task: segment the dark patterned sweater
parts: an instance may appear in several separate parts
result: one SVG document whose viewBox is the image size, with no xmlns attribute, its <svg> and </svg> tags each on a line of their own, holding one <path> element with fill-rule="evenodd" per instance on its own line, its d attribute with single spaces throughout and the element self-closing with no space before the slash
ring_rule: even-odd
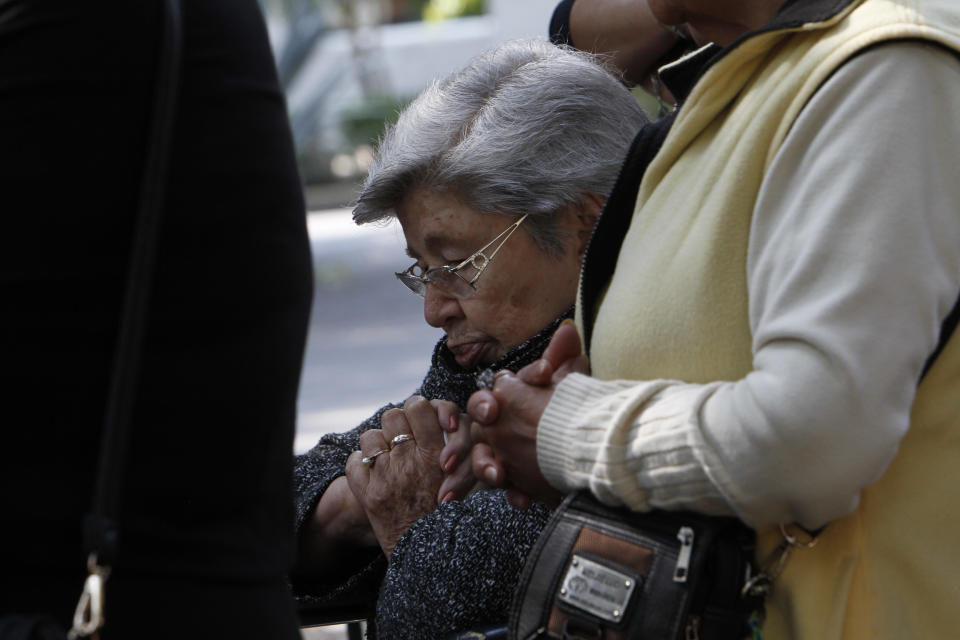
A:
<svg viewBox="0 0 960 640">
<path fill-rule="evenodd" d="M 367 553 L 357 552 L 355 572 L 344 581 L 336 584 L 298 581 L 293 587 L 300 603 L 322 605 L 366 600 L 376 607 L 376 636 L 393 640 L 442 638 L 451 632 L 505 620 L 523 562 L 551 513 L 545 505 L 536 502 L 524 512 L 511 508 L 501 490 L 484 489 L 474 492 L 463 501 L 445 502 L 414 524 L 399 540 L 388 564 L 378 548 Z M 353 430 L 340 434 L 326 434 L 312 450 L 296 458 L 294 470 L 297 532 L 310 517 L 320 497 L 333 480 L 344 474 L 345 463 L 350 453 L 359 448 L 359 435 L 370 428 L 380 428 L 380 417 L 387 409 L 403 406 L 399 403 L 384 406 Z M 462 370 L 455 362 L 444 337 L 435 347 L 430 368 L 417 393 L 429 399 L 447 399 L 463 408 L 476 388 L 475 373 Z M 539 358 L 561 320 L 572 315 L 572 308 L 535 336 L 503 356 L 490 368 L 517 370 Z"/>
</svg>

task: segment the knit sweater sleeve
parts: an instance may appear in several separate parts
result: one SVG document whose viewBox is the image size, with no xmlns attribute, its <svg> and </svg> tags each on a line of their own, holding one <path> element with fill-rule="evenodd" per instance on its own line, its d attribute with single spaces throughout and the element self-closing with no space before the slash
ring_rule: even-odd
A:
<svg viewBox="0 0 960 640">
<path fill-rule="evenodd" d="M 355 428 L 345 433 L 324 435 L 316 445 L 306 453 L 294 458 L 294 483 L 295 529 L 298 535 L 305 524 L 312 516 L 322 495 L 335 479 L 345 474 L 346 460 L 352 452 L 358 450 L 360 435 L 367 430 L 380 427 L 380 417 L 386 410 L 403 405 L 391 403 L 381 408 Z M 371 549 L 369 553 L 355 549 L 353 572 L 342 581 L 328 582 L 319 577 L 315 579 L 301 576 L 292 581 L 293 593 L 302 606 L 326 606 L 332 603 L 369 601 L 373 599 L 384 571 L 385 563 L 378 549 Z"/>
<path fill-rule="evenodd" d="M 465 500 L 445 503 L 419 521 L 400 538 L 392 555 L 381 590 L 377 608 L 377 637 L 404 640 L 443 638 L 453 632 L 506 621 L 513 593 L 526 557 L 549 518 L 550 510 L 540 502 L 523 511 L 510 507 L 501 490 L 481 490 L 473 493 Z"/>
<path fill-rule="evenodd" d="M 387 410 L 404 406 L 401 402 L 385 405 L 352 430 L 343 433 L 323 435 L 315 446 L 306 453 L 295 457 L 294 472 L 295 529 L 298 533 L 314 511 L 322 495 L 336 478 L 345 474 L 345 464 L 350 454 L 360 449 L 359 440 L 361 434 L 370 429 L 380 429 L 382 415 Z M 465 410 L 467 398 L 475 388 L 473 373 L 458 370 L 445 346 L 447 341 L 443 338 L 435 345 L 431 358 L 431 364 L 419 388 L 410 395 L 419 394 L 429 399 L 441 398 L 453 401 Z M 523 354 L 530 349 L 522 349 Z M 542 345 L 537 353 L 542 352 Z"/>
<path fill-rule="evenodd" d="M 400 538 L 389 566 L 378 549 L 352 556 L 355 569 L 344 581 L 331 584 L 319 579 L 312 581 L 301 579 L 292 585 L 298 601 L 304 606 L 363 601 L 373 604 L 385 571 L 387 575 L 385 586 L 392 585 L 394 597 L 381 597 L 376 616 L 390 631 L 378 631 L 378 638 L 443 637 L 439 635 L 408 636 L 419 629 L 460 628 L 455 625 L 501 619 L 504 610 L 496 607 L 509 601 L 522 561 L 548 517 L 542 504 L 523 513 L 512 509 L 497 492 L 475 492 L 464 502 L 445 503 L 419 521 Z M 334 479 L 344 474 L 346 460 L 359 446 L 359 435 L 371 428 L 379 428 L 382 412 L 402 404 L 385 406 L 350 432 L 325 435 L 315 447 L 295 460 L 294 476 L 297 532 L 312 515 L 322 494 Z M 442 338 L 434 349 L 429 370 L 416 393 L 430 399 L 447 399 L 464 409 L 471 394 L 476 390 L 476 372 L 459 369 Z M 459 602 L 456 591 L 450 591 L 446 597 L 459 603 L 452 606 L 455 618 L 449 625 L 446 616 L 420 602 L 401 606 L 403 598 L 417 599 L 421 594 L 431 603 L 437 602 L 439 590 L 449 589 L 465 576 L 445 578 L 426 569 L 439 567 L 442 562 L 473 576 L 488 570 L 490 582 L 469 587 L 477 600 Z M 501 357 L 491 368 L 515 371 L 539 358 L 561 320 L 572 316 L 572 307 L 533 337 Z M 454 551 L 451 559 L 431 556 L 439 547 Z M 502 548 L 495 541 L 509 540 L 515 532 L 518 540 L 511 548 Z M 396 590 L 409 589 L 405 596 Z M 401 631 L 408 622 L 408 631 Z"/>
<path fill-rule="evenodd" d="M 390 409 L 402 407 L 402 403 L 392 403 L 382 407 L 352 430 L 342 433 L 324 435 L 314 447 L 304 454 L 295 456 L 293 474 L 294 484 L 295 530 L 298 535 L 305 524 L 313 514 L 323 494 L 335 479 L 344 475 L 346 462 L 352 452 L 360 449 L 360 435 L 370 429 L 380 429 L 382 414 Z M 372 549 L 370 553 L 354 551 L 355 571 L 342 582 L 328 583 L 319 578 L 314 580 L 301 577 L 293 582 L 294 593 L 302 604 L 319 605 L 345 598 L 364 598 L 373 601 L 386 564 L 378 549 Z M 440 381 L 448 378 L 447 368 L 441 360 L 444 343 L 442 339 L 435 347 L 431 365 L 417 393 L 436 388 Z"/>
<path fill-rule="evenodd" d="M 380 428 L 380 419 L 383 413 L 392 408 L 401 407 L 402 404 L 393 403 L 380 408 L 375 413 L 353 429 L 344 433 L 324 435 L 314 447 L 307 452 L 294 458 L 294 493 L 296 518 L 295 528 L 298 533 L 313 513 L 321 497 L 333 480 L 345 474 L 345 463 L 352 452 L 360 449 L 359 440 L 361 434 L 370 429 Z"/>
<path fill-rule="evenodd" d="M 540 422 L 537 444 L 540 467 L 551 484 L 562 490 L 589 488 L 603 501 L 643 510 L 655 507 L 693 509 L 710 513 L 735 513 L 753 526 L 793 520 L 814 528 L 855 509 L 862 489 L 876 481 L 893 458 L 909 426 L 909 416 L 922 366 L 937 342 L 940 325 L 960 292 L 960 181 L 956 181 L 956 113 L 960 111 L 960 62 L 946 51 L 916 43 L 892 43 L 876 47 L 847 62 L 817 92 L 794 123 L 763 182 L 754 211 L 747 264 L 750 327 L 753 338 L 753 370 L 742 379 L 699 385 L 667 380 L 603 381 L 575 374 L 560 383 Z"/>
</svg>

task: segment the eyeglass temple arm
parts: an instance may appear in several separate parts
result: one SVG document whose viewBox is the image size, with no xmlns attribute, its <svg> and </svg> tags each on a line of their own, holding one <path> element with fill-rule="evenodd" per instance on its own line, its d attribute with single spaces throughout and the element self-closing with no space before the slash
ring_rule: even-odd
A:
<svg viewBox="0 0 960 640">
<path fill-rule="evenodd" d="M 477 272 L 469 282 L 472 285 L 481 275 L 489 263 L 496 255 L 513 233 L 525 219 L 530 214 L 525 214 L 521 217 L 488 243 L 459 265 L 453 271 L 458 271 L 467 265 L 473 262 L 477 256 L 481 256 L 485 259 L 479 266 L 474 263 Z M 502 240 L 489 256 L 484 253 L 487 249 L 502 238 Z"/>
</svg>

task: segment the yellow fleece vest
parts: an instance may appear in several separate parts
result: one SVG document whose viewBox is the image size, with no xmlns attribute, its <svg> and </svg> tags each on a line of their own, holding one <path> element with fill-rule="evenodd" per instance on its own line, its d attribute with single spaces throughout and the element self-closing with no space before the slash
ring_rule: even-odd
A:
<svg viewBox="0 0 960 640">
<path fill-rule="evenodd" d="M 829 20 L 751 37 L 715 64 L 696 85 L 641 184 L 637 207 L 613 276 L 598 310 L 590 350 L 593 376 L 603 379 L 677 379 L 695 383 L 740 379 L 753 368 L 747 306 L 746 259 L 752 213 L 761 182 L 797 115 L 822 82 L 856 52 L 882 41 L 905 38 L 927 39 L 960 51 L 960 0 L 865 0 L 853 4 Z M 763 635 L 768 640 L 960 638 L 960 338 L 954 336 L 918 389 L 909 430 L 894 461 L 878 482 L 864 491 L 857 511 L 827 527 L 816 549 L 795 552 L 775 586 Z M 763 558 L 780 540 L 773 529 L 760 532 L 758 557 Z"/>
</svg>

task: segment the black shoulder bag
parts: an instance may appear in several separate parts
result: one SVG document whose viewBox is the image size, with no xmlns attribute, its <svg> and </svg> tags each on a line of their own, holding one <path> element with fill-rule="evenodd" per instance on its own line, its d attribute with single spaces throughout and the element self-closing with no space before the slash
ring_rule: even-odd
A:
<svg viewBox="0 0 960 640">
<path fill-rule="evenodd" d="M 643 513 L 605 506 L 585 491 L 569 495 L 554 514 L 526 561 L 510 617 L 509 638 L 520 640 L 539 638 L 588 639 L 650 638 L 659 640 L 738 639 L 750 634 L 751 614 L 762 611 L 763 597 L 743 589 L 753 574 L 754 532 L 736 518 L 707 516 L 691 512 L 654 511 Z"/>
<path fill-rule="evenodd" d="M 105 587 L 118 550 L 118 518 L 123 474 L 125 467 L 144 331 L 156 259 L 156 249 L 169 161 L 169 154 L 180 70 L 182 33 L 180 0 L 163 0 L 161 39 L 154 103 L 125 286 L 125 293 L 101 440 L 97 475 L 91 509 L 84 523 L 84 544 L 89 572 L 74 616 L 72 629 L 66 634 L 49 617 L 31 616 L 13 616 L 0 619 L 0 640 L 56 640 L 84 638 L 96 638 L 104 623 Z"/>
<path fill-rule="evenodd" d="M 813 547 L 822 529 L 795 536 L 782 526 L 783 541 L 759 570 L 754 564 L 755 532 L 736 518 L 711 516 L 690 512 L 655 510 L 645 513 L 605 506 L 586 491 L 570 494 L 552 516 L 526 561 L 510 614 L 509 639 L 520 640 L 539 638 L 582 640 L 650 639 L 655 640 L 737 640 L 753 636 L 763 623 L 764 601 L 792 549 Z M 954 332 L 960 318 L 960 298 L 942 324 L 939 341 L 923 367 L 921 381 Z"/>
</svg>

